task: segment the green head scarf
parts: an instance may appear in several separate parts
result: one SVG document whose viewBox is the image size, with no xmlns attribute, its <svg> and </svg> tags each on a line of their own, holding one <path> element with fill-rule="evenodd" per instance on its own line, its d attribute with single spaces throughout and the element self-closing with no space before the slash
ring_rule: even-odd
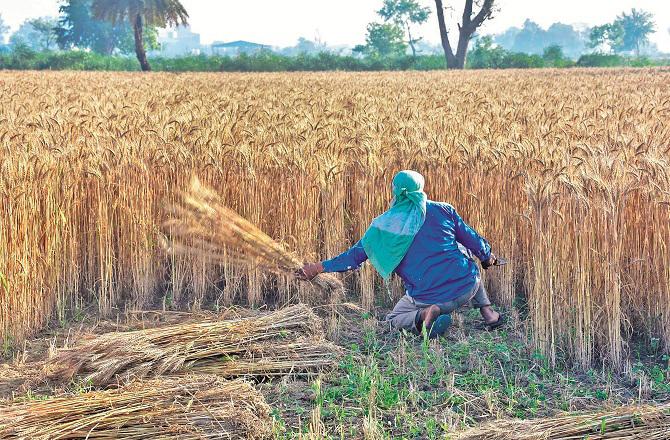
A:
<svg viewBox="0 0 670 440">
<path fill-rule="evenodd" d="M 424 186 L 424 179 L 422 175 L 414 171 L 406 170 L 398 173 L 393 179 L 393 192 L 394 196 L 390 209 L 374 219 L 362 238 L 362 245 L 371 263 L 384 279 L 388 280 L 395 269 L 404 257 L 415 236 L 425 221 L 427 196 L 423 190 Z"/>
</svg>

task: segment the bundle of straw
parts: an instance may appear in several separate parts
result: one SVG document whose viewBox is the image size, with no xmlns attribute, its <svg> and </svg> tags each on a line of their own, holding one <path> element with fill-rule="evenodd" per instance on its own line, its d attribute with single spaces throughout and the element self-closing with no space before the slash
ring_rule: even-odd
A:
<svg viewBox="0 0 670 440">
<path fill-rule="evenodd" d="M 216 263 L 226 263 L 231 261 L 250 265 L 275 274 L 293 277 L 302 266 L 302 261 L 254 225 L 223 204 L 219 195 L 214 191 L 204 185 L 194 175 L 188 190 L 184 193 L 180 204 L 172 206 L 169 218 L 163 225 L 167 239 L 162 245 L 171 254 L 186 254 L 202 256 Z M 334 274 L 320 274 L 310 282 L 326 292 L 338 296 L 343 289 L 343 283 Z"/>
<path fill-rule="evenodd" d="M 317 370 L 332 366 L 336 363 L 338 350 L 336 346 L 324 340 L 321 320 L 307 306 L 300 304 L 255 317 L 218 321 L 192 322 L 136 331 L 108 333 L 93 337 L 74 347 L 60 350 L 44 367 L 44 375 L 53 380 L 67 381 L 76 375 L 97 386 L 109 385 L 116 382 L 152 376 L 205 371 L 227 377 L 246 375 L 268 376 Z"/>
<path fill-rule="evenodd" d="M 615 440 L 631 439 L 664 440 L 670 439 L 670 403 L 656 406 L 626 406 L 608 411 L 573 415 L 567 414 L 549 418 L 525 420 L 509 420 L 494 422 L 484 426 L 463 432 L 457 439 L 462 440 L 525 440 L 580 439 L 597 440 L 604 439 Z"/>
<path fill-rule="evenodd" d="M 335 365 L 338 349 L 330 343 L 318 342 L 308 339 L 300 339 L 292 342 L 274 344 L 262 343 L 249 347 L 246 353 L 238 358 L 230 358 L 223 362 L 216 358 L 207 358 L 199 360 L 185 371 L 194 371 L 200 374 L 213 374 L 225 377 L 254 376 L 276 376 L 302 372 L 319 370 Z M 255 357 L 259 352 L 262 357 Z"/>
<path fill-rule="evenodd" d="M 121 389 L 89 392 L 77 395 L 11 404 L 0 408 L 0 439 L 175 439 L 243 438 L 256 439 L 267 438 L 271 429 L 269 407 L 261 394 L 250 385 L 242 380 L 224 381 L 214 376 L 192 376 L 188 377 L 135 382 Z"/>
</svg>

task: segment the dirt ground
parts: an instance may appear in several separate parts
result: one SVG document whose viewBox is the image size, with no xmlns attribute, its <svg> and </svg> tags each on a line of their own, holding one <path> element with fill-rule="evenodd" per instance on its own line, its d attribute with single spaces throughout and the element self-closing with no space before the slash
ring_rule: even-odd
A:
<svg viewBox="0 0 670 440">
<path fill-rule="evenodd" d="M 252 378 L 272 408 L 275 439 L 299 438 L 306 435 L 317 438 L 440 438 L 485 421 L 508 417 L 531 418 L 563 411 L 577 411 L 634 402 L 657 402 L 670 400 L 670 369 L 667 358 L 659 353 L 635 354 L 634 370 L 625 375 L 617 375 L 603 367 L 585 371 L 562 364 L 553 366 L 529 345 L 527 328 L 515 312 L 508 312 L 508 324 L 501 330 L 488 332 L 479 328 L 480 318 L 475 311 L 464 309 L 455 314 L 454 323 L 445 338 L 435 341 L 393 331 L 380 320 L 386 311 L 383 307 L 371 314 L 355 308 L 342 307 L 335 321 L 331 322 L 330 338 L 344 349 L 338 368 L 324 373 L 300 376 L 292 375 L 272 380 Z M 152 311 L 126 313 L 113 320 L 104 320 L 89 316 L 78 322 L 71 322 L 48 329 L 18 348 L 6 350 L 0 368 L 0 399 L 6 401 L 72 392 L 71 387 L 48 384 L 41 379 L 41 363 L 59 348 L 71 346 L 87 335 L 146 328 L 183 322 L 248 316 L 259 312 L 233 308 L 221 313 L 203 311 L 195 313 Z"/>
</svg>

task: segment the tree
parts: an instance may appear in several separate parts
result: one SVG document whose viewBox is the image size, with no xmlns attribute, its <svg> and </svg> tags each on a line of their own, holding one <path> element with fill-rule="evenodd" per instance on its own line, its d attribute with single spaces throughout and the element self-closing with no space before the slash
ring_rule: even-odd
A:
<svg viewBox="0 0 670 440">
<path fill-rule="evenodd" d="M 92 0 L 67 0 L 59 7 L 60 19 L 56 31 L 58 44 L 63 49 L 69 49 L 73 48 L 88 49 L 100 54 L 111 55 L 117 48 L 124 52 L 133 50 L 133 31 L 129 24 L 125 22 L 113 25 L 105 21 L 95 20 L 91 14 L 91 6 Z"/>
<path fill-rule="evenodd" d="M 553 23 L 548 29 L 544 30 L 536 23 L 530 20 L 526 20 L 522 28 L 512 27 L 501 33 L 494 36 L 494 42 L 506 49 L 513 52 L 524 52 L 534 54 L 542 54 L 545 49 L 553 45 L 559 45 L 566 56 L 576 59 L 583 53 L 587 43 L 588 35 L 571 25 L 558 22 Z"/>
<path fill-rule="evenodd" d="M 653 33 L 655 29 L 655 24 L 653 20 L 653 14 L 645 11 L 639 11 L 633 8 L 629 14 L 623 13 L 615 20 L 614 24 L 620 26 L 623 30 L 622 40 L 620 48 L 624 51 L 628 51 L 635 50 L 636 55 L 640 56 L 640 48 L 649 42 L 648 38 L 649 34 Z"/>
<path fill-rule="evenodd" d="M 544 49 L 542 57 L 546 63 L 554 67 L 561 67 L 565 65 L 567 61 L 565 57 L 561 46 L 556 44 L 547 47 Z"/>
<path fill-rule="evenodd" d="M 607 34 L 609 26 L 608 24 L 604 24 L 606 25 L 595 26 L 590 29 L 589 36 L 589 41 L 588 46 L 593 49 L 598 49 L 603 47 L 607 42 Z"/>
<path fill-rule="evenodd" d="M 5 33 L 6 35 L 9 30 L 9 28 L 5 23 L 0 13 L 0 44 L 2 44 L 4 43 L 4 39 Z"/>
<path fill-rule="evenodd" d="M 106 21 L 97 20 L 93 18 L 91 8 L 92 0 L 65 0 L 59 9 L 60 17 L 58 24 L 55 30 L 58 44 L 61 49 L 70 49 L 74 48 L 89 49 L 96 53 L 110 55 L 117 51 L 124 54 L 134 53 L 134 37 L 133 30 L 128 22 L 123 22 L 113 25 Z M 155 49 L 160 47 L 157 41 L 157 31 L 155 27 L 147 27 L 144 31 L 144 41 L 146 49 Z"/>
<path fill-rule="evenodd" d="M 535 22 L 529 19 L 526 19 L 519 33 L 515 36 L 513 45 L 511 49 L 512 51 L 533 54 L 539 54 L 543 52 L 545 41 L 545 31 Z"/>
<path fill-rule="evenodd" d="M 303 37 L 299 37 L 297 44 L 295 45 L 295 49 L 297 53 L 315 53 L 320 51 L 319 46 L 314 42 Z"/>
<path fill-rule="evenodd" d="M 20 46 L 25 46 L 33 50 L 51 50 L 55 45 L 55 34 L 54 29 L 57 23 L 56 18 L 46 17 L 42 17 L 24 21 L 17 31 L 10 37 L 10 45 L 15 47 Z"/>
<path fill-rule="evenodd" d="M 43 51 L 44 50 L 51 50 L 52 46 L 55 46 L 56 39 L 55 28 L 57 25 L 57 20 L 52 17 L 40 17 L 42 18 L 31 19 L 29 23 L 39 35 L 39 40 Z"/>
<path fill-rule="evenodd" d="M 521 29 L 517 27 L 513 26 L 508 28 L 501 34 L 496 34 L 493 38 L 493 42 L 494 42 L 502 47 L 507 50 L 513 50 L 513 48 L 515 43 L 516 37 L 521 31 Z"/>
<path fill-rule="evenodd" d="M 577 59 L 584 51 L 586 47 L 586 35 L 576 29 L 571 25 L 555 22 L 546 30 L 546 40 L 542 47 L 546 48 L 555 45 L 560 46 L 565 55 L 574 59 Z"/>
<path fill-rule="evenodd" d="M 589 35 L 589 47 L 596 49 L 602 48 L 607 45 L 611 50 L 616 51 L 621 47 L 623 39 L 623 29 L 619 24 L 613 23 L 592 27 Z"/>
<path fill-rule="evenodd" d="M 503 48 L 494 44 L 491 36 L 483 36 L 475 41 L 473 49 L 470 52 L 468 56 L 468 67 L 478 69 L 491 68 L 498 68 L 502 67 L 504 59 L 507 54 Z"/>
<path fill-rule="evenodd" d="M 593 27 L 590 32 L 590 39 L 589 46 L 593 48 L 600 48 L 607 45 L 612 51 L 616 52 L 635 51 L 636 55 L 639 56 L 641 47 L 649 44 L 648 35 L 654 32 L 655 26 L 653 19 L 653 14 L 643 11 L 639 11 L 633 8 L 629 14 L 624 12 L 616 18 L 614 22 L 598 26 Z"/>
<path fill-rule="evenodd" d="M 151 26 L 161 27 L 187 25 L 188 14 L 179 0 L 93 0 L 92 6 L 93 16 L 97 19 L 108 21 L 114 25 L 127 21 L 132 25 L 136 55 L 143 71 L 150 71 L 151 68 L 146 55 L 144 36 L 145 26 Z"/>
<path fill-rule="evenodd" d="M 455 53 L 453 50 L 449 38 L 444 16 L 444 9 L 442 0 L 435 0 L 436 4 L 440 35 L 448 69 L 464 69 L 466 58 L 469 43 L 475 32 L 485 21 L 492 18 L 493 10 L 494 0 L 483 0 L 480 11 L 473 17 L 473 4 L 474 0 L 465 0 L 465 4 L 461 22 L 458 26 L 458 40 Z"/>
<path fill-rule="evenodd" d="M 303 54 L 303 55 L 320 53 L 328 51 L 327 45 L 319 41 L 313 41 L 308 39 L 304 37 L 299 37 L 296 46 L 286 47 L 281 50 L 282 54 L 290 56 Z"/>
<path fill-rule="evenodd" d="M 404 32 L 398 25 L 391 23 L 371 23 L 367 25 L 366 45 L 360 45 L 355 47 L 353 51 L 365 54 L 370 56 L 385 57 L 404 54 L 407 46 L 404 41 Z"/>
<path fill-rule="evenodd" d="M 384 0 L 384 6 L 377 12 L 386 22 L 390 21 L 403 28 L 407 31 L 407 41 L 412 51 L 413 56 L 416 57 L 416 43 L 422 40 L 422 36 L 417 38 L 412 36 L 411 24 L 422 24 L 426 22 L 431 12 L 429 8 L 420 6 L 415 0 Z"/>
</svg>

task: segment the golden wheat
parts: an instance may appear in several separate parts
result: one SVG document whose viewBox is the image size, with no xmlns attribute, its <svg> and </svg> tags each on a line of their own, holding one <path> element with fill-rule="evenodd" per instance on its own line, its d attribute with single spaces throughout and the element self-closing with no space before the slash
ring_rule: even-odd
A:
<svg viewBox="0 0 670 440">
<path fill-rule="evenodd" d="M 663 440 L 670 437 L 670 403 L 653 406 L 624 406 L 614 409 L 604 410 L 595 413 L 561 414 L 552 417 L 540 418 L 528 420 L 499 420 L 463 432 L 456 437 L 460 440 L 557 440 L 562 439 L 617 440 L 632 439 Z"/>
<path fill-rule="evenodd" d="M 193 173 L 222 196 L 222 202 L 298 255 L 314 260 L 332 256 L 358 240 L 370 220 L 389 204 L 389 180 L 398 169 L 413 168 L 425 174 L 429 197 L 449 202 L 511 262 L 501 271 L 486 274 L 486 281 L 498 303 L 526 303 L 533 342 L 553 361 L 562 353 L 583 366 L 600 360 L 621 369 L 628 368 L 628 342 L 634 337 L 659 340 L 666 351 L 670 346 L 670 249 L 670 123 L 670 72 L 659 69 L 628 70 L 608 70 L 330 74 L 222 74 L 18 73 L 0 72 L 0 330 L 5 339 L 20 339 L 69 309 L 93 303 L 106 315 L 122 308 L 155 305 L 197 307 L 204 303 L 318 302 L 308 287 L 231 261 L 214 262 L 200 255 L 165 255 L 157 244 L 165 206 L 175 205 Z M 381 283 L 373 271 L 365 270 L 344 279 L 367 308 Z"/>
<path fill-rule="evenodd" d="M 59 396 L 43 400 L 30 400 L 23 403 L 18 401 L 0 406 L 0 437 L 4 439 L 120 439 L 167 439 L 238 438 L 259 439 L 268 438 L 271 429 L 270 410 L 262 395 L 248 383 L 241 380 L 225 381 L 215 376 L 202 376 L 193 375 L 181 378 L 162 378 L 144 381 L 137 381 L 118 389 Z"/>
<path fill-rule="evenodd" d="M 305 305 L 296 305 L 273 312 L 247 318 L 188 323 L 127 332 L 112 332 L 92 337 L 73 347 L 60 350 L 55 356 L 44 363 L 44 376 L 57 381 L 69 381 L 76 375 L 81 376 L 85 382 L 98 386 L 107 386 L 140 378 L 179 374 L 210 373 L 225 377 L 252 376 L 275 376 L 320 371 L 333 367 L 337 362 L 339 350 L 335 345 L 324 340 L 321 320 Z"/>
</svg>

